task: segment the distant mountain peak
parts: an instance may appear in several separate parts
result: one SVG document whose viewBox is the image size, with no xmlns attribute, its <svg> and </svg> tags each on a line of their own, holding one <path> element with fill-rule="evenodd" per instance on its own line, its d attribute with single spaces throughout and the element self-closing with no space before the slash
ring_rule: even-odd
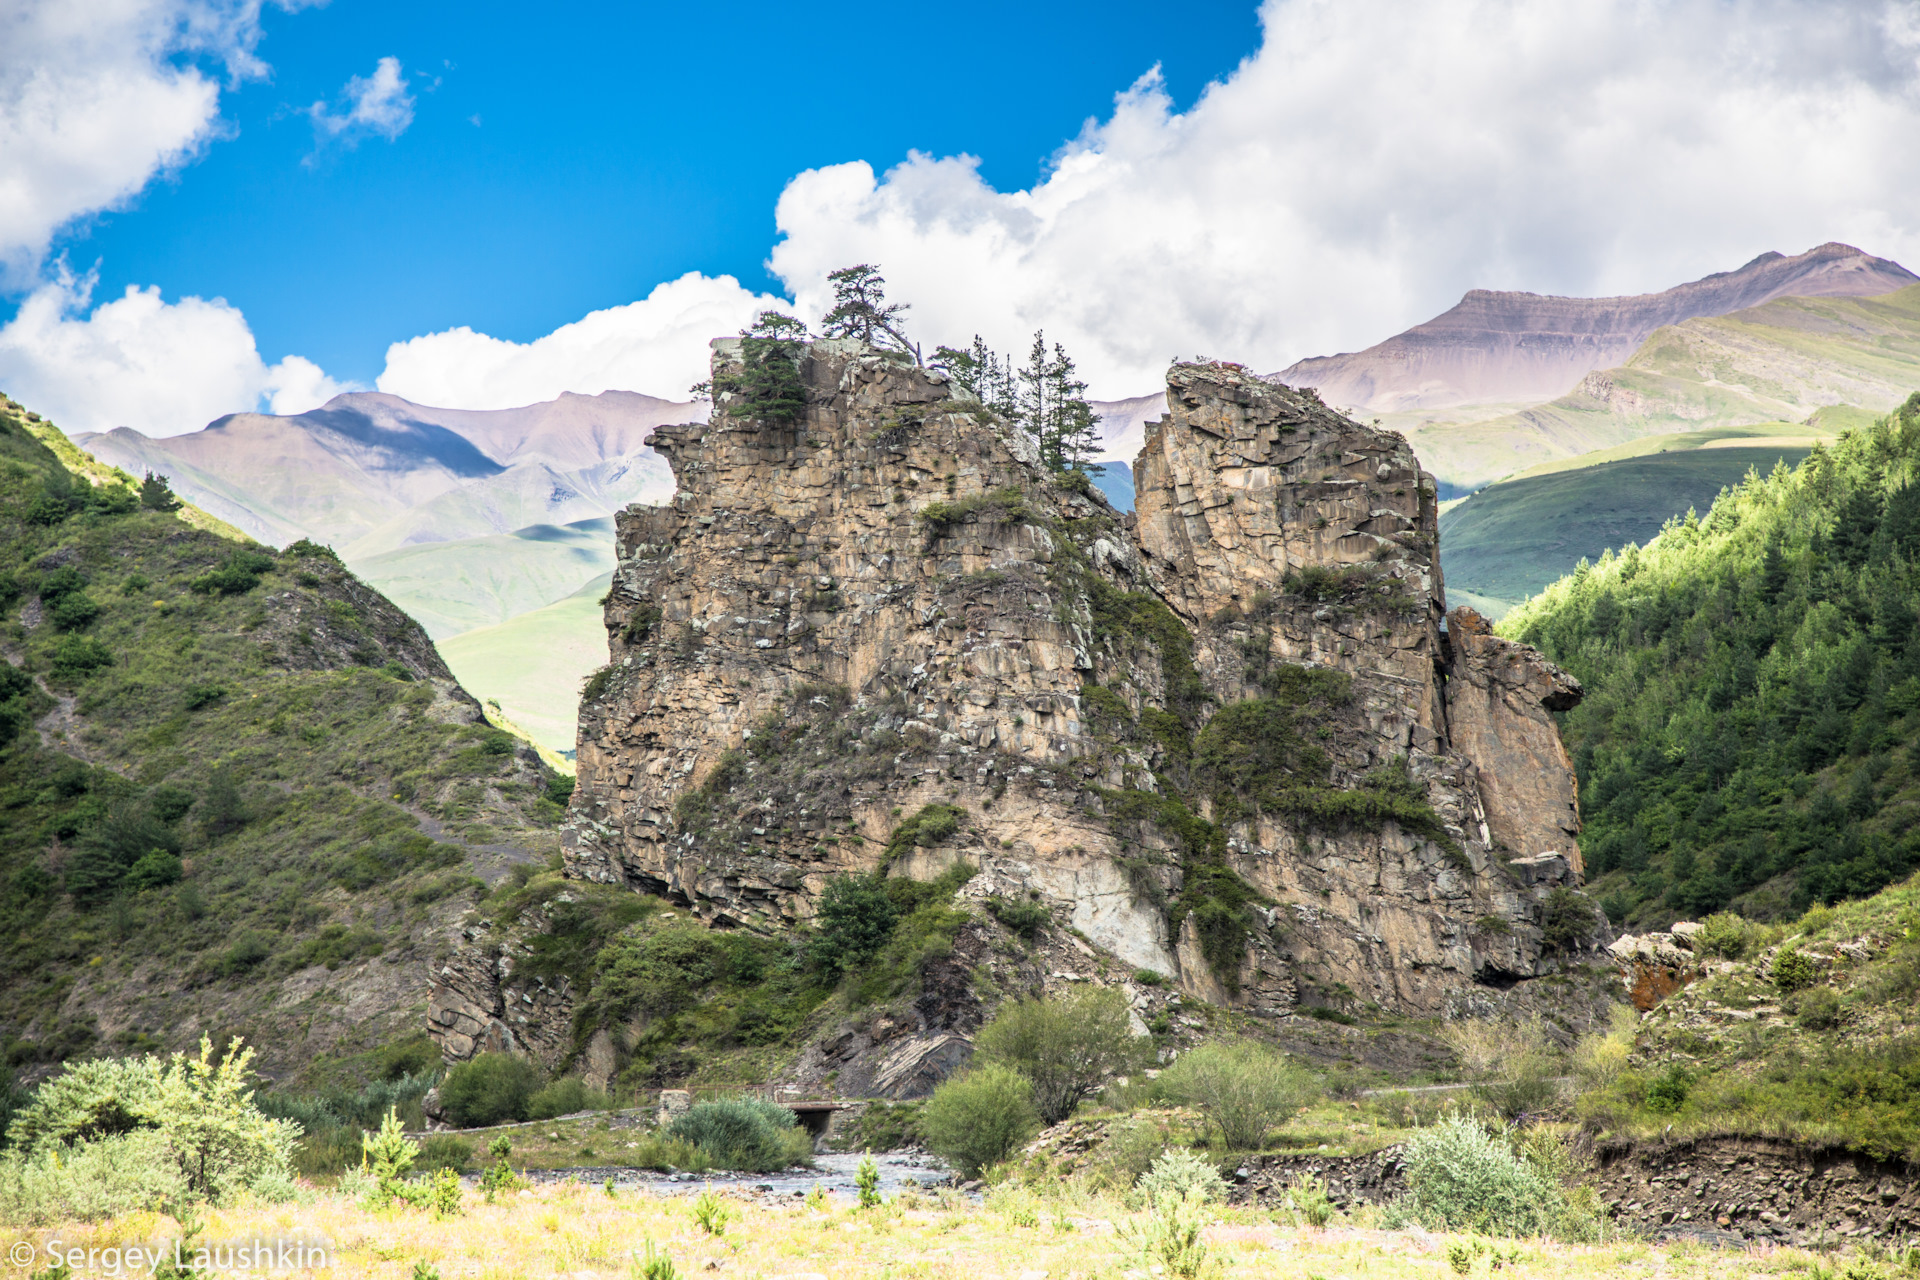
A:
<svg viewBox="0 0 1920 1280">
<path fill-rule="evenodd" d="M 1473 402 L 1537 402 L 1564 394 L 1589 372 L 1621 363 L 1655 329 L 1696 317 L 1724 315 L 1788 296 L 1871 296 L 1891 292 L 1920 280 L 1902 265 L 1839 242 L 1827 242 L 1798 255 L 1764 252 L 1733 271 L 1715 273 L 1657 293 L 1592 299 L 1473 288 L 1446 312 L 1361 352 L 1309 358 L 1269 377 L 1274 382 L 1316 388 L 1328 403 L 1377 411 L 1436 409 Z"/>
</svg>

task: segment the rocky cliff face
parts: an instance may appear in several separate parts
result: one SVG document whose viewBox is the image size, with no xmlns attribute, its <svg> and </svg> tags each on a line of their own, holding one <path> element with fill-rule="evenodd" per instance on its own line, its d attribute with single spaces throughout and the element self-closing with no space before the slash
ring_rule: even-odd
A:
<svg viewBox="0 0 1920 1280">
<path fill-rule="evenodd" d="M 1021 441 L 939 375 L 848 344 L 816 343 L 804 353 L 805 417 L 777 427 L 721 405 L 709 424 L 659 429 L 651 443 L 672 462 L 680 488 L 672 505 L 623 512 L 607 622 L 612 660 L 582 705 L 577 788 L 567 832 L 567 874 L 671 897 L 718 925 L 770 930 L 809 920 L 830 876 L 882 866 L 921 878 L 964 856 L 983 870 L 962 896 L 1022 889 L 1122 964 L 1168 974 L 1189 994 L 1275 1013 L 1343 999 L 1418 1014 L 1557 969 L 1540 932 L 1549 891 L 1578 880 L 1571 779 L 1544 710 L 1578 696 L 1578 686 L 1524 649 L 1485 637 L 1444 646 L 1432 484 L 1401 439 L 1340 418 L 1316 399 L 1221 365 L 1178 365 L 1169 373 L 1169 417 L 1150 427 L 1140 461 L 1138 523 L 1039 471 Z M 960 836 L 931 846 L 899 836 L 903 818 L 937 803 L 964 813 Z M 1511 763 L 1551 776 L 1497 785 Z M 1478 756 L 1465 754 L 1449 725 L 1457 714 Z"/>
</svg>

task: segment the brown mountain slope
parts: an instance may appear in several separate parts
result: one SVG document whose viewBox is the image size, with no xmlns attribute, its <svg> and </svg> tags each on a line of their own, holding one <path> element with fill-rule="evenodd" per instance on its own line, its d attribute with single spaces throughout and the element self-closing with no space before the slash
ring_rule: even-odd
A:
<svg viewBox="0 0 1920 1280">
<path fill-rule="evenodd" d="M 1655 294 L 1606 298 L 1568 298 L 1520 292 L 1469 291 L 1457 306 L 1437 317 L 1363 351 L 1302 360 L 1270 378 L 1278 383 L 1315 388 L 1330 403 L 1386 412 L 1441 408 L 1477 402 L 1542 401 L 1564 394 L 1590 372 L 1623 363 L 1655 329 L 1694 318 L 1724 315 L 1783 297 L 1858 297 L 1884 294 L 1920 282 L 1920 278 L 1898 264 L 1844 244 L 1828 243 L 1796 256 L 1764 253 L 1736 271 L 1719 273 Z"/>
<path fill-rule="evenodd" d="M 699 418 L 702 406 L 616 391 L 596 396 L 564 395 L 553 401 L 495 412 L 437 409 L 380 393 L 347 393 L 308 413 L 284 417 L 247 413 L 224 416 L 199 432 L 153 440 L 128 428 L 76 437 L 76 443 L 96 457 L 137 474 L 149 470 L 168 474 L 181 494 L 262 540 L 282 544 L 303 536 L 335 546 L 352 561 L 405 545 L 503 533 L 533 524 L 563 524 L 607 515 L 668 480 L 665 465 L 643 445 L 647 432 L 664 423 Z"/>
</svg>

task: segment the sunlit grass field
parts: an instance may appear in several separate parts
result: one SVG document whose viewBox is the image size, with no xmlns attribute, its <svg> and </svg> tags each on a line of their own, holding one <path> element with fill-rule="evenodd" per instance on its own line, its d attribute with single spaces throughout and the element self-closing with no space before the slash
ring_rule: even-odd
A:
<svg viewBox="0 0 1920 1280">
<path fill-rule="evenodd" d="M 281 1238 L 328 1242 L 330 1266 L 306 1268 L 294 1274 L 393 1278 L 617 1276 L 667 1280 L 657 1259 L 663 1256 L 682 1279 L 710 1271 L 741 1277 L 1056 1280 L 1080 1277 L 1142 1280 L 1165 1273 L 1132 1240 L 1147 1216 L 1110 1197 L 997 1192 L 983 1206 L 955 1194 L 906 1193 L 877 1208 L 862 1209 L 844 1195 L 813 1204 L 791 1198 L 770 1204 L 748 1197 L 728 1200 L 723 1234 L 711 1235 L 696 1222 L 692 1198 L 625 1192 L 611 1198 L 597 1186 L 562 1185 L 507 1194 L 490 1206 L 469 1190 L 462 1215 L 442 1221 L 419 1209 L 369 1213 L 338 1192 L 314 1192 L 302 1203 L 207 1211 L 200 1243 Z M 1601 1245 L 1571 1245 L 1542 1241 L 1492 1241 L 1370 1226 L 1368 1212 L 1318 1228 L 1295 1224 L 1289 1212 L 1211 1207 L 1198 1276 L 1258 1276 L 1306 1280 L 1432 1278 L 1456 1275 L 1658 1277 L 1782 1275 L 1869 1277 L 1896 1273 L 1901 1259 L 1812 1254 L 1798 1249 L 1713 1250 L 1684 1243 L 1657 1245 L 1628 1240 Z M 159 1214 L 139 1214 L 104 1223 L 8 1236 L 4 1244 L 31 1243 L 40 1253 L 28 1271 L 43 1271 L 48 1247 L 104 1251 L 171 1242 L 181 1225 Z M 100 1263 L 75 1274 L 105 1274 Z"/>
</svg>

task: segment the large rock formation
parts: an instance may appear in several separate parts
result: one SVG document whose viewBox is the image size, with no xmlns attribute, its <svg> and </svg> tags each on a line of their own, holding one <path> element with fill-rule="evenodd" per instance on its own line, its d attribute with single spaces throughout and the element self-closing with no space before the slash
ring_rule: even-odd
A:
<svg viewBox="0 0 1920 1280">
<path fill-rule="evenodd" d="M 1529 652 L 1488 638 L 1444 646 L 1433 487 L 1404 442 L 1228 365 L 1176 365 L 1169 375 L 1169 416 L 1151 427 L 1138 463 L 1138 523 L 1037 469 L 1029 446 L 940 374 L 850 343 L 819 342 L 804 350 L 805 414 L 780 426 L 723 399 L 709 424 L 660 428 L 651 443 L 671 460 L 680 488 L 671 505 L 623 512 L 607 621 L 612 659 L 581 707 L 578 784 L 567 828 L 567 874 L 668 896 L 718 925 L 772 930 L 809 919 L 830 876 L 882 866 L 924 878 L 961 856 L 982 868 L 962 896 L 1023 889 L 1124 965 L 1170 974 L 1189 995 L 1279 1013 L 1307 1000 L 1431 1014 L 1560 967 L 1540 942 L 1546 901 L 1574 879 L 1570 776 L 1545 713 L 1579 691 Z M 936 803 L 964 814 L 959 836 L 933 845 L 898 836 L 903 820 Z M 1488 785 L 1517 760 L 1554 778 Z M 1450 726 L 1457 704 L 1478 756 L 1465 753 Z M 737 342 L 720 342 L 715 371 L 741 359 Z"/>
</svg>

